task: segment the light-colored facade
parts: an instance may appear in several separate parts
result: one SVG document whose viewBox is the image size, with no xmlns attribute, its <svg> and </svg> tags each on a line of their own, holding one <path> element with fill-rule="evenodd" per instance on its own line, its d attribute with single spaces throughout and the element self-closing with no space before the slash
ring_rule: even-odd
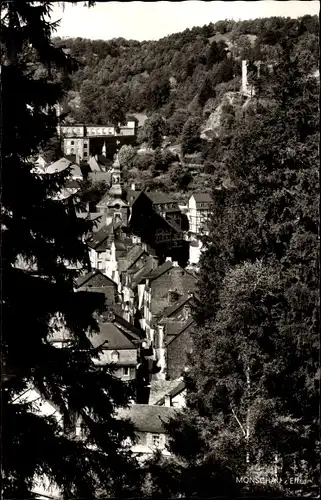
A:
<svg viewBox="0 0 321 500">
<path fill-rule="evenodd" d="M 91 138 L 96 138 L 130 136 L 135 136 L 136 132 L 136 122 L 133 120 L 130 120 L 124 125 L 119 124 L 118 128 L 111 125 L 94 126 L 78 125 L 62 125 L 58 128 L 58 132 L 63 138 L 63 144 L 64 154 L 69 155 L 76 155 L 77 158 L 85 160 L 89 159 L 90 141 Z"/>
<path fill-rule="evenodd" d="M 187 214 L 189 222 L 189 232 L 196 235 L 200 234 L 204 230 L 206 230 L 206 226 L 209 214 L 211 201 L 209 196 L 203 195 L 198 196 L 193 194 L 188 201 L 188 210 Z"/>
</svg>

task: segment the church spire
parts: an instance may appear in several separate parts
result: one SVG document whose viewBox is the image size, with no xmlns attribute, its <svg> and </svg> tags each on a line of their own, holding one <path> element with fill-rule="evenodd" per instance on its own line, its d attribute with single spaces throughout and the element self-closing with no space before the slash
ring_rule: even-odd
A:
<svg viewBox="0 0 321 500">
<path fill-rule="evenodd" d="M 115 197 L 119 197 L 121 198 L 123 194 L 123 189 L 122 185 L 123 185 L 121 173 L 121 168 L 119 158 L 117 153 L 111 172 L 111 184 L 110 195 Z"/>
</svg>

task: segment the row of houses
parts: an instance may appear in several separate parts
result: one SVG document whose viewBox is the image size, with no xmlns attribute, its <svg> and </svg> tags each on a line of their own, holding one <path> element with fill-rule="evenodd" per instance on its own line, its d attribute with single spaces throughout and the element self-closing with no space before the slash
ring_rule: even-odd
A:
<svg viewBox="0 0 321 500">
<path fill-rule="evenodd" d="M 168 454 L 166 446 L 167 439 L 163 423 L 184 406 L 185 394 L 183 376 L 188 366 L 188 359 L 192 351 L 191 334 L 195 326 L 192 314 L 192 308 L 197 280 L 197 265 L 199 257 L 195 249 L 199 241 L 199 234 L 206 224 L 206 219 L 210 209 L 211 198 L 205 193 L 192 195 L 186 207 L 167 193 L 137 191 L 134 184 L 125 189 L 122 180 L 121 169 L 118 157 L 111 166 L 103 154 L 91 158 L 89 169 L 90 173 L 99 172 L 109 178 L 110 187 L 102 198 L 95 206 L 88 204 L 86 212 L 76 212 L 76 216 L 94 221 L 96 228 L 83 237 L 88 249 L 88 259 L 91 268 L 90 272 L 80 270 L 74 285 L 76 292 L 88 292 L 99 294 L 104 305 L 96 317 L 99 330 L 98 334 L 88 336 L 93 347 L 100 346 L 102 354 L 94 361 L 98 367 L 114 365 L 114 375 L 133 386 L 135 396 L 130 407 L 119 411 L 119 418 L 131 418 L 137 430 L 138 442 L 132 445 L 132 451 L 142 459 L 146 458 L 156 449 Z M 85 174 L 82 163 L 67 155 L 51 165 L 42 165 L 39 161 L 35 173 L 45 175 L 69 171 L 65 186 L 57 199 L 68 199 L 73 203 Z M 69 344 L 68 333 L 61 324 L 50 339 L 56 348 L 62 348 Z M 36 400 L 42 397 L 31 387 L 26 397 Z M 47 400 L 43 408 L 53 413 L 58 411 Z M 80 436 L 81 423 L 75 422 L 75 436 Z"/>
</svg>

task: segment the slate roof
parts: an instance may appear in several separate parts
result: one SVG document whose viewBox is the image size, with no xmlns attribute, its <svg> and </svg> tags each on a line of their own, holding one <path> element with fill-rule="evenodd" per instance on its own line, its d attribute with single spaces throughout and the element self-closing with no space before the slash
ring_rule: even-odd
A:
<svg viewBox="0 0 321 500">
<path fill-rule="evenodd" d="M 176 200 L 168 194 L 167 193 L 157 192 L 146 192 L 145 190 L 145 194 L 149 197 L 153 204 L 161 204 L 176 203 Z"/>
<path fill-rule="evenodd" d="M 132 279 L 131 286 L 132 290 L 133 289 L 144 279 L 146 275 L 152 271 L 153 267 L 154 260 L 152 256 L 149 256 L 145 264 L 140 270 L 136 272 Z"/>
<path fill-rule="evenodd" d="M 105 166 L 112 166 L 113 164 L 112 160 L 111 160 L 107 158 L 103 155 L 98 155 L 98 162 Z"/>
<path fill-rule="evenodd" d="M 194 323 L 195 323 L 195 320 L 192 318 L 190 318 L 187 322 L 183 324 L 182 328 L 167 342 L 169 343 L 166 343 L 167 347 L 174 341 L 177 339 L 180 334 L 181 334 Z"/>
<path fill-rule="evenodd" d="M 75 163 L 72 163 L 71 166 L 71 175 L 74 177 L 78 177 L 83 178 L 82 172 L 80 168 L 80 166 Z"/>
<path fill-rule="evenodd" d="M 92 172 L 100 172 L 101 170 L 101 169 L 95 157 L 90 157 L 89 161 L 88 159 L 88 164 Z"/>
<path fill-rule="evenodd" d="M 161 266 L 159 266 L 148 274 L 145 277 L 151 280 L 153 280 L 159 277 L 163 274 L 169 270 L 173 267 L 173 262 L 169 261 L 165 261 Z"/>
<path fill-rule="evenodd" d="M 94 347 L 100 346 L 104 343 L 103 348 L 109 350 L 114 349 L 118 350 L 125 349 L 136 349 L 141 339 L 141 332 L 136 328 L 118 315 L 113 314 L 113 319 L 99 324 L 99 333 L 94 333 L 89 337 L 91 342 Z"/>
<path fill-rule="evenodd" d="M 77 180 L 71 179 L 73 180 L 67 181 L 67 183 L 65 185 L 66 188 L 71 189 L 79 189 L 80 187 L 79 182 Z"/>
<path fill-rule="evenodd" d="M 207 203 L 211 203 L 214 201 L 209 193 L 195 193 L 191 196 L 193 196 L 197 204 L 198 203 L 202 203 L 200 202 Z"/>
<path fill-rule="evenodd" d="M 101 213 L 81 212 L 78 212 L 77 215 L 78 218 L 87 219 L 91 221 L 94 221 L 102 217 L 104 215 Z"/>
<path fill-rule="evenodd" d="M 88 173 L 88 178 L 93 182 L 105 182 L 106 184 L 110 184 L 111 178 L 111 174 L 108 170 L 107 172 L 101 171 L 92 171 Z"/>
<path fill-rule="evenodd" d="M 66 155 L 63 157 L 70 161 L 70 163 L 74 163 L 76 160 L 76 155 Z"/>
<path fill-rule="evenodd" d="M 153 380 L 151 386 L 150 392 L 149 403 L 151 405 L 157 405 L 159 401 L 160 400 L 166 395 L 170 393 L 173 389 L 175 389 L 180 382 L 180 379 L 175 379 L 173 380 Z"/>
<path fill-rule="evenodd" d="M 98 270 L 93 270 L 83 276 L 78 277 L 75 281 L 77 288 L 81 287 L 85 285 L 87 286 L 88 282 L 94 277 L 98 275 L 98 274 L 102 276 L 106 282 L 110 283 L 110 281 L 113 285 L 117 286 L 115 282 L 110 278 L 102 273 Z"/>
<path fill-rule="evenodd" d="M 161 433 L 165 433 L 163 422 L 168 420 L 176 415 L 178 409 L 171 407 L 137 404 L 134 404 L 127 408 L 118 409 L 117 414 L 120 419 L 130 419 L 135 427 L 136 431 L 140 432 Z"/>
<path fill-rule="evenodd" d="M 191 295 L 187 294 L 185 294 L 177 301 L 173 304 L 165 309 L 163 313 L 163 316 L 168 317 L 170 316 L 183 305 L 191 299 Z"/>
<path fill-rule="evenodd" d="M 107 322 L 99 324 L 99 333 L 93 333 L 93 335 L 89 337 L 91 342 L 94 347 L 102 346 L 106 349 L 135 349 L 136 347 L 129 337 L 117 327 L 114 323 Z"/>
<path fill-rule="evenodd" d="M 137 245 L 136 245 L 131 248 L 123 255 L 123 259 L 119 263 L 119 272 L 124 272 L 128 270 L 145 252 L 141 246 Z"/>
<path fill-rule="evenodd" d="M 184 391 L 185 387 L 185 383 L 184 381 L 180 381 L 172 390 L 165 394 L 166 395 L 156 402 L 155 405 L 159 405 L 161 406 L 165 404 L 165 396 L 169 396 L 171 398 L 172 398 Z"/>
<path fill-rule="evenodd" d="M 173 220 L 164 219 L 168 225 L 172 227 L 175 231 L 181 233 L 183 232 L 179 225 Z"/>
<path fill-rule="evenodd" d="M 127 189 L 126 194 L 126 199 L 129 204 L 133 204 L 141 193 L 142 191 L 133 190 L 131 189 Z"/>
<path fill-rule="evenodd" d="M 91 234 L 91 235 L 86 241 L 87 245 L 91 248 L 97 250 L 102 250 L 106 248 L 100 248 L 105 241 L 108 237 L 109 236 L 113 235 L 113 232 L 114 228 L 112 223 L 103 227 L 98 231 Z"/>
</svg>

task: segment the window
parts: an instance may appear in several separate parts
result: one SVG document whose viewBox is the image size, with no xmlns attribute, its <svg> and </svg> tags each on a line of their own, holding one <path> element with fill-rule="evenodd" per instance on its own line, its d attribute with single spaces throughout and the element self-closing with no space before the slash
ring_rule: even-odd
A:
<svg viewBox="0 0 321 500">
<path fill-rule="evenodd" d="M 88 157 L 88 154 L 85 150 L 84 155 L 84 157 Z"/>
<path fill-rule="evenodd" d="M 75 143 L 73 140 L 69 143 L 72 145 L 76 144 Z"/>
<path fill-rule="evenodd" d="M 160 434 L 152 434 L 152 446 L 155 448 L 159 449 L 163 449 L 165 445 L 164 435 Z"/>
<path fill-rule="evenodd" d="M 88 148 L 88 144 L 86 143 L 84 143 L 84 149 L 87 149 Z"/>
<path fill-rule="evenodd" d="M 123 367 L 123 375 L 127 377 L 129 376 L 130 372 L 129 367 Z"/>
<path fill-rule="evenodd" d="M 157 434 L 153 435 L 152 436 L 152 443 L 154 447 L 159 448 L 160 446 L 160 436 Z"/>
</svg>

